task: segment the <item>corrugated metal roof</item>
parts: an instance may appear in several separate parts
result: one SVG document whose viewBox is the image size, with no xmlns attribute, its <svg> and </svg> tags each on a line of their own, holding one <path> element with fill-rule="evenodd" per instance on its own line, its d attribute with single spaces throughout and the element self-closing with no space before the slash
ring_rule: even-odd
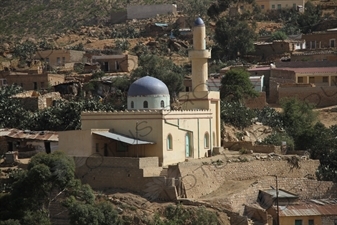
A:
<svg viewBox="0 0 337 225">
<path fill-rule="evenodd" d="M 127 137 L 123 135 L 118 134 L 107 131 L 95 131 L 91 133 L 98 135 L 112 139 L 118 141 L 128 144 L 133 145 L 153 144 L 155 143 L 153 142 L 143 141 L 143 140 Z"/>
<path fill-rule="evenodd" d="M 333 216 L 333 215 L 337 216 L 337 206 L 336 201 L 327 200 L 321 199 L 323 200 L 311 200 L 311 202 L 300 202 L 297 204 L 292 205 L 288 205 L 287 207 L 282 210 L 280 210 L 280 216 L 317 216 L 315 215 Z"/>
<path fill-rule="evenodd" d="M 298 198 L 298 196 L 294 194 L 284 190 L 280 189 L 279 190 L 278 197 L 281 198 Z M 270 189 L 266 190 L 263 190 L 263 192 L 267 193 L 273 197 L 274 198 L 276 198 L 276 189 Z"/>
<path fill-rule="evenodd" d="M 49 141 L 58 142 L 58 134 L 57 132 L 49 131 L 36 131 L 24 130 L 12 129 L 8 129 L 7 132 L 9 132 L 8 134 L 4 135 L 4 136 L 16 139 L 23 139 L 34 140 Z"/>
</svg>

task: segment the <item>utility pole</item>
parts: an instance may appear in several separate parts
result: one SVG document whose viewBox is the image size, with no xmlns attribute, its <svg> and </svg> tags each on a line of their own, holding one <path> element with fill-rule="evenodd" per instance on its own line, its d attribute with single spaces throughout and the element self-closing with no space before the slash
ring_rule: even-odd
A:
<svg viewBox="0 0 337 225">
<path fill-rule="evenodd" d="M 275 175 L 276 181 L 276 196 L 277 212 L 277 225 L 280 225 L 279 210 L 279 194 L 278 183 L 278 179 L 277 175 Z"/>
</svg>

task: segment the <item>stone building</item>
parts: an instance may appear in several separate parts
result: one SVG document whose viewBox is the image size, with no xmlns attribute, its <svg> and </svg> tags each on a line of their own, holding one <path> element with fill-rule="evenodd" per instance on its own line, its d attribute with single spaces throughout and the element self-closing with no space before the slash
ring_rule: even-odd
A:
<svg viewBox="0 0 337 225">
<path fill-rule="evenodd" d="M 75 63 L 83 62 L 83 56 L 85 52 L 84 51 L 68 50 L 45 50 L 43 51 L 37 51 L 34 58 L 35 59 L 39 60 L 44 61 L 45 65 L 47 65 L 54 68 L 57 67 L 69 67 L 68 63 L 73 65 Z"/>
<path fill-rule="evenodd" d="M 64 82 L 65 80 L 65 75 L 61 74 L 57 74 L 39 73 L 33 74 L 21 72 L 7 71 L 4 72 L 0 74 L 0 79 L 5 80 L 5 85 L 18 85 L 22 87 L 26 91 L 30 90 L 47 89 L 54 85 L 56 85 Z"/>
<path fill-rule="evenodd" d="M 60 93 L 56 92 L 51 92 L 44 94 L 40 94 L 39 92 L 33 91 L 28 91 L 20 93 L 10 97 L 12 98 L 20 100 L 20 102 L 23 108 L 30 111 L 36 111 L 40 110 L 53 106 L 54 101 L 62 99 Z"/>
<path fill-rule="evenodd" d="M 302 37 L 306 42 L 306 49 L 318 49 L 337 48 L 337 41 L 336 43 L 337 37 L 337 28 L 333 28 L 335 29 L 329 29 L 325 31 L 309 33 L 310 34 L 303 34 Z"/>
<path fill-rule="evenodd" d="M 127 54 L 125 55 L 93 55 L 91 58 L 92 63 L 99 63 L 102 71 L 110 73 L 123 72 L 130 72 L 138 67 L 138 58 L 139 57 Z"/>
<path fill-rule="evenodd" d="M 296 8 L 294 9 L 303 8 L 304 6 L 306 1 L 304 0 L 256 0 L 257 5 L 259 5 L 262 10 L 265 11 L 270 10 L 287 9 Z"/>
<path fill-rule="evenodd" d="M 219 92 L 208 91 L 207 84 L 208 65 L 207 61 L 211 57 L 210 50 L 206 49 L 205 40 L 206 35 L 204 22 L 200 18 L 195 21 L 193 35 L 193 50 L 188 54 L 192 61 L 192 91 L 180 93 L 179 98 L 182 110 L 170 110 L 170 97 L 166 85 L 161 81 L 153 77 L 147 76 L 139 79 L 130 86 L 128 93 L 128 103 L 126 111 L 112 112 L 83 112 L 81 116 L 82 130 L 60 132 L 60 149 L 72 156 L 87 157 L 97 153 L 103 157 L 157 157 L 160 167 L 184 161 L 190 158 L 200 158 L 211 155 L 214 148 L 220 146 L 220 115 Z"/>
</svg>

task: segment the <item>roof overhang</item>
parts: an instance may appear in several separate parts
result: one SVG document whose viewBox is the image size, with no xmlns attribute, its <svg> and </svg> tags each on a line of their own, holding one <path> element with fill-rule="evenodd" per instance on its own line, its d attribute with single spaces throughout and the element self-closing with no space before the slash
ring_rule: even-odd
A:
<svg viewBox="0 0 337 225">
<path fill-rule="evenodd" d="M 93 131 L 92 133 L 100 136 L 108 138 L 114 140 L 118 141 L 131 145 L 139 145 L 156 144 L 153 142 L 151 142 L 138 139 L 134 138 L 132 138 L 122 135 L 114 133 L 107 131 Z"/>
</svg>

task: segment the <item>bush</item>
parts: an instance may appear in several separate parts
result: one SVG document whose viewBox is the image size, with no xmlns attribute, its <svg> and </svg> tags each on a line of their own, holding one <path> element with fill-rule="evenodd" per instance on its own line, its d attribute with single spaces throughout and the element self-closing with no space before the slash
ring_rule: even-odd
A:
<svg viewBox="0 0 337 225">
<path fill-rule="evenodd" d="M 294 148 L 294 142 L 293 138 L 288 135 L 289 134 L 283 133 L 275 133 L 268 136 L 263 140 L 261 142 L 257 142 L 257 144 L 264 145 L 270 145 L 281 146 L 282 142 L 285 141 L 288 149 L 293 150 Z"/>
<path fill-rule="evenodd" d="M 255 117 L 256 115 L 254 111 L 246 107 L 240 103 L 238 102 L 226 102 L 225 104 L 222 100 L 221 105 L 221 118 L 224 122 L 234 126 L 238 128 L 243 129 L 251 125 L 252 125 L 252 121 Z"/>
<path fill-rule="evenodd" d="M 257 117 L 257 121 L 261 122 L 264 125 L 269 126 L 273 128 L 282 129 L 283 127 L 283 121 L 280 113 L 275 110 L 276 109 L 271 108 L 268 106 L 267 106 L 260 110 L 255 110 L 256 115 Z"/>
</svg>

